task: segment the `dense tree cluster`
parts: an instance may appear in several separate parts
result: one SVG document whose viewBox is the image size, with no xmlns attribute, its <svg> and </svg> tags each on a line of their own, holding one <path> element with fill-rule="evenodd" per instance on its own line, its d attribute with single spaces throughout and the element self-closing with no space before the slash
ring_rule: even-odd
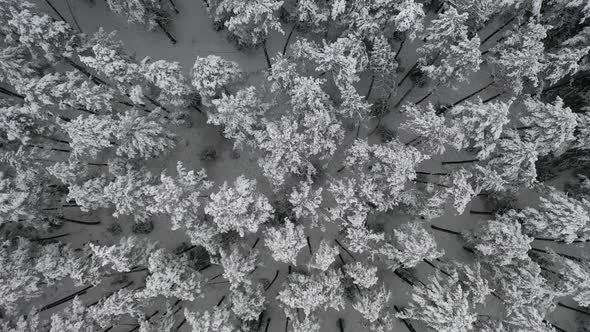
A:
<svg viewBox="0 0 590 332">
<path fill-rule="evenodd" d="M 219 55 L 197 56 L 191 69 L 177 62 L 147 57 L 138 60 L 114 34 L 101 29 L 89 34 L 71 26 L 50 0 L 45 1 L 58 20 L 26 0 L 0 0 L 0 293 L 0 331 L 104 331 L 129 326 L 134 331 L 259 331 L 281 320 L 286 331 L 313 332 L 333 329 L 326 318 L 337 312 L 340 332 L 349 324 L 362 331 L 383 332 L 420 327 L 434 331 L 564 331 L 557 310 L 568 310 L 580 316 L 580 330 L 590 326 L 590 263 L 586 244 L 590 239 L 589 108 L 590 5 L 583 1 L 383 0 L 203 0 L 213 25 L 241 50 L 262 48 L 266 68 L 252 72 Z M 161 31 L 176 45 L 174 18 L 184 8 L 171 0 L 107 0 L 105 6 L 129 23 Z M 204 128 L 230 142 L 232 176 L 218 172 L 216 151 L 204 153 L 200 160 L 175 160 L 197 130 Z M 266 40 L 279 37 L 284 43 L 281 51 L 269 49 Z M 399 296 L 391 281 L 399 282 L 410 296 Z M 353 322 L 343 311 L 355 312 L 358 321 Z M 462 223 L 467 216 L 479 220 Z"/>
</svg>

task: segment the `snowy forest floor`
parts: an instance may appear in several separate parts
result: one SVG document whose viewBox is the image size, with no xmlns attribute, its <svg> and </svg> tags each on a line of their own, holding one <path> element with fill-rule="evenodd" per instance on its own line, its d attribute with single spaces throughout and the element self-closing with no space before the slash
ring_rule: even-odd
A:
<svg viewBox="0 0 590 332">
<path fill-rule="evenodd" d="M 188 74 L 197 56 L 218 55 L 238 63 L 249 78 L 250 85 L 261 78 L 267 67 L 262 47 L 252 50 L 239 50 L 228 40 L 224 31 L 215 31 L 201 0 L 174 0 L 180 13 L 172 18 L 172 33 L 179 42 L 173 46 L 161 31 L 145 31 L 142 27 L 130 25 L 122 18 L 109 11 L 104 1 L 96 0 L 94 4 L 87 1 L 53 0 L 53 4 L 72 26 L 76 26 L 72 13 L 83 32 L 91 34 L 102 27 L 107 31 L 117 31 L 118 38 L 122 40 L 130 54 L 134 54 L 138 60 L 148 57 L 179 62 Z M 242 174 L 251 179 L 257 179 L 259 189 L 270 198 L 281 193 L 273 193 L 270 185 L 256 163 L 256 156 L 247 151 L 233 152 L 233 143 L 222 136 L 219 128 L 206 123 L 206 115 L 191 111 L 192 128 L 173 128 L 179 142 L 174 150 L 161 158 L 148 161 L 147 166 L 155 175 L 166 169 L 173 174 L 177 161 L 182 161 L 187 169 L 204 169 L 217 187 L 225 181 L 230 182 Z M 76 209 L 69 209 L 67 217 L 85 220 L 101 220 L 98 226 L 67 224 L 55 234 L 72 233 L 65 240 L 78 247 L 90 240 L 107 246 L 117 242 L 120 236 L 131 233 L 132 218 L 113 219 L 111 210 L 101 210 L 90 213 L 83 213 Z M 429 97 L 426 102 L 450 104 L 487 85 L 491 79 L 483 63 L 482 68 L 468 83 L 455 90 L 444 89 Z M 464 215 L 456 216 L 451 209 L 442 217 L 432 220 L 432 224 L 458 231 L 471 227 L 478 220 L 490 216 L 470 214 L 469 210 L 486 210 L 477 197 L 470 203 Z M 182 231 L 172 231 L 168 219 L 154 218 L 154 230 L 147 236 L 166 248 L 174 249 L 189 239 Z M 359 314 L 349 306 L 344 311 L 336 312 L 330 309 L 325 315 L 321 331 L 338 331 L 337 319 L 344 318 L 345 331 L 362 331 Z M 212 307 L 228 292 L 227 283 L 208 285 L 202 298 L 190 303 L 181 303 L 185 307 L 195 311 Z M 434 232 L 439 248 L 444 249 L 446 257 L 466 261 L 472 259 L 455 235 Z M 278 280 L 268 292 L 277 292 L 281 281 L 287 276 L 287 265 L 278 263 L 266 256 L 264 267 L 256 270 L 254 277 L 272 279 L 277 269 L 281 271 Z M 390 287 L 395 304 L 407 303 L 410 286 L 389 272 L 380 278 Z M 445 167 L 440 162 L 444 160 L 461 160 L 469 154 L 451 150 L 422 163 L 420 171 L 433 172 L 445 172 Z M 557 308 L 548 319 L 567 331 L 577 331 L 576 313 Z M 347 144 L 355 139 L 358 131 L 351 124 L 344 143 L 329 164 L 323 178 L 333 175 L 342 164 L 342 156 Z M 587 244 L 564 244 L 534 241 L 533 246 L 539 248 L 551 247 L 561 252 L 582 256 L 587 249 Z M 285 317 L 273 299 L 265 316 L 272 319 L 268 332 L 284 331 Z M 407 42 L 398 58 L 400 65 L 407 71 L 416 61 L 415 49 L 420 40 Z M 291 26 L 283 26 L 285 34 L 273 33 L 267 42 L 267 48 L 271 57 L 282 50 Z M 407 217 L 391 212 L 372 216 L 372 222 L 382 223 L 388 228 L 407 221 Z M 40 298 L 38 305 L 42 306 L 71 293 L 61 285 Z M 387 128 L 395 129 L 403 118 L 397 106 L 380 123 Z M 101 297 L 111 286 L 113 290 L 120 286 L 104 284 L 82 296 L 82 300 L 91 302 Z M 420 280 L 425 281 L 435 270 L 424 263 L 413 269 Z M 336 233 L 328 227 L 324 233 L 310 234 L 312 246 L 317 246 L 322 238 L 334 238 Z M 427 88 L 416 88 L 403 100 L 416 102 L 428 93 Z M 410 84 L 408 79 L 392 96 L 390 105 L 396 104 L 409 88 Z M 358 136 L 365 137 L 371 133 L 377 121 L 372 119 L 362 124 Z M 536 196 L 524 190 L 518 200 L 521 205 L 534 205 Z M 572 175 L 564 173 L 547 183 L 561 189 L 565 180 Z M 495 312 L 501 304 L 492 298 L 481 312 Z M 370 77 L 366 77 L 356 86 L 362 95 L 368 91 Z M 113 223 L 121 224 L 123 234 L 114 235 L 106 229 Z M 499 92 L 488 88 L 478 95 L 484 100 L 495 95 Z M 219 266 L 204 271 L 204 276 L 210 278 L 221 273 Z M 37 0 L 38 5 L 52 16 L 58 18 L 44 0 Z M 486 36 L 501 24 L 497 22 L 480 31 L 480 36 Z M 215 150 L 216 157 L 213 161 L 202 158 L 203 152 Z M 402 142 L 407 142 L 414 138 L 402 131 L 396 132 Z M 54 312 L 63 309 L 63 305 L 43 312 L 42 318 L 46 318 Z M 397 320 L 394 331 L 408 331 L 402 322 Z M 112 332 L 129 331 L 133 326 L 118 326 Z M 309 252 L 302 249 L 298 259 L 308 259 Z M 482 46 L 484 50 L 492 46 L 499 35 Z M 419 332 L 426 329 L 418 323 L 413 325 Z M 379 141 L 379 135 L 372 134 L 369 141 Z M 180 331 L 189 331 L 190 327 L 186 323 Z M 251 235 L 250 243 L 254 243 L 256 237 Z M 373 97 L 383 92 L 373 91 Z M 267 298 L 274 299 L 273 295 L 267 293 Z M 344 259 L 352 258 L 343 254 Z M 292 41 L 298 36 L 296 31 Z"/>
</svg>

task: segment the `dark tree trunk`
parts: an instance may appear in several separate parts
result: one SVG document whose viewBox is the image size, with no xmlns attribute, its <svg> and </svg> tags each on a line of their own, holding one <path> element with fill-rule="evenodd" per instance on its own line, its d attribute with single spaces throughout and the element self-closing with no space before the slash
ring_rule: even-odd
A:
<svg viewBox="0 0 590 332">
<path fill-rule="evenodd" d="M 299 24 L 295 23 L 292 28 L 287 38 L 283 47 L 282 54 L 283 55 L 285 55 L 287 50 L 289 46 L 290 40 L 291 39 L 294 32 L 298 25 Z"/>
<path fill-rule="evenodd" d="M 566 254 L 560 253 L 555 252 L 555 254 L 559 255 L 559 256 L 567 258 L 574 261 L 579 262 L 587 261 L 589 259 L 586 259 L 570 255 Z M 542 253 L 549 254 L 549 252 L 545 250 L 533 247 L 532 246 L 531 250 Z"/>
<path fill-rule="evenodd" d="M 274 283 L 277 279 L 279 275 L 279 270 L 276 270 L 275 276 L 273 278 L 270 283 L 266 286 L 264 290 L 267 291 Z"/>
<path fill-rule="evenodd" d="M 417 61 L 403 77 L 401 81 L 397 84 L 398 87 L 402 85 L 405 80 L 407 79 L 414 69 L 418 66 L 418 62 Z"/>
<path fill-rule="evenodd" d="M 64 56 L 64 61 L 68 63 L 71 66 L 76 69 L 89 78 L 96 84 L 98 85 L 102 85 L 111 86 L 108 84 L 103 80 L 97 77 L 90 73 L 87 69 L 73 61 L 71 58 L 65 57 Z"/>
<path fill-rule="evenodd" d="M 257 244 L 259 243 L 260 237 L 258 237 L 255 241 L 251 248 L 252 249 L 256 248 Z"/>
<path fill-rule="evenodd" d="M 508 25 L 514 21 L 517 17 L 515 16 L 492 32 L 492 33 L 481 41 L 480 45 L 482 45 L 485 43 L 495 35 L 498 33 Z"/>
<path fill-rule="evenodd" d="M 484 211 L 470 210 L 469 212 L 470 214 L 481 215 L 492 215 L 495 213 L 488 211 Z"/>
<path fill-rule="evenodd" d="M 60 216 L 61 217 L 57 217 L 58 219 L 63 221 L 77 224 L 88 225 L 98 225 L 102 223 L 99 221 L 90 222 L 71 219 Z"/>
<path fill-rule="evenodd" d="M 504 93 L 499 93 L 495 95 L 482 101 L 483 104 L 485 104 L 489 102 L 494 100 L 502 95 Z"/>
<path fill-rule="evenodd" d="M 313 256 L 312 245 L 311 247 L 310 237 L 308 236 L 306 237 L 307 245 L 311 256 L 312 254 Z"/>
<path fill-rule="evenodd" d="M 216 307 L 219 307 L 223 302 L 226 297 L 225 295 L 221 297 L 221 298 L 216 305 Z"/>
<path fill-rule="evenodd" d="M 284 331 L 287 332 L 288 332 L 288 330 L 290 319 L 288 316 L 286 319 L 285 326 L 285 327 Z"/>
<path fill-rule="evenodd" d="M 402 50 L 407 38 L 407 36 L 405 33 L 404 36 L 399 46 L 395 56 L 394 55 L 394 60 L 398 61 L 397 60 Z"/>
<path fill-rule="evenodd" d="M 155 20 L 157 21 L 156 22 L 160 28 L 166 35 L 168 37 L 172 44 L 176 44 L 178 42 L 166 28 L 162 22 L 163 21 L 159 18 Z"/>
<path fill-rule="evenodd" d="M 6 95 L 10 96 L 23 100 L 25 99 L 25 96 L 9 90 L 4 88 L 0 87 L 0 93 L 6 94 Z"/>
<path fill-rule="evenodd" d="M 344 332 L 344 322 L 342 318 L 338 318 L 337 323 L 338 321 L 339 330 L 340 332 Z"/>
<path fill-rule="evenodd" d="M 393 107 L 394 108 L 396 108 L 400 106 L 401 104 L 410 93 L 414 90 L 415 86 L 416 85 L 412 85 L 412 87 L 406 91 L 402 97 L 400 99 Z"/>
<path fill-rule="evenodd" d="M 419 105 L 434 93 L 432 92 L 434 91 L 430 91 L 430 92 L 426 94 L 426 95 L 416 102 L 413 104 Z"/>
<path fill-rule="evenodd" d="M 557 305 L 564 308 L 580 313 L 586 315 L 590 316 L 590 312 L 585 311 L 577 308 L 566 305 L 560 302 L 557 302 Z"/>
<path fill-rule="evenodd" d="M 176 14 L 179 14 L 180 12 L 177 8 L 177 7 L 174 2 L 173 0 L 169 0 L 169 2 Z"/>
<path fill-rule="evenodd" d="M 84 294 L 89 289 L 95 286 L 91 285 L 90 285 L 78 291 L 63 298 L 53 302 L 44 306 L 39 309 L 40 312 L 47 310 L 67 302 L 75 298 L 76 296 Z"/>
<path fill-rule="evenodd" d="M 65 18 L 57 9 L 49 0 L 45 0 L 45 1 L 47 4 L 60 19 L 64 22 L 69 25 L 69 23 Z"/>
<path fill-rule="evenodd" d="M 49 237 L 41 238 L 32 239 L 29 241 L 34 242 L 38 242 L 50 240 L 56 239 L 64 237 L 71 235 L 71 233 L 67 233 L 63 234 Z"/>
<path fill-rule="evenodd" d="M 417 332 L 408 320 L 399 318 L 401 319 L 401 320 L 408 329 L 411 332 Z M 398 306 L 394 305 L 394 308 L 397 313 L 401 313 L 402 311 Z"/>
<path fill-rule="evenodd" d="M 272 64 L 269 56 L 266 44 L 266 41 L 264 41 L 262 47 L 263 45 L 263 50 L 264 54 L 268 69 L 270 70 L 272 68 Z"/>
<path fill-rule="evenodd" d="M 367 100 L 369 99 L 372 92 L 375 80 L 375 75 L 372 75 L 368 91 L 365 97 L 365 100 Z"/>
<path fill-rule="evenodd" d="M 433 225 L 431 225 L 431 228 L 435 230 L 451 234 L 461 236 L 461 233 L 459 232 L 454 231 L 446 229 Z"/>
<path fill-rule="evenodd" d="M 483 91 L 495 83 L 492 81 L 485 86 L 481 88 L 461 99 L 452 104 L 450 108 L 448 107 L 441 110 L 438 114 L 443 114 L 448 110 L 453 107 L 456 106 L 466 100 L 478 94 Z"/>
<path fill-rule="evenodd" d="M 72 8 L 69 0 L 66 0 L 66 4 L 68 8 L 68 10 L 79 32 L 83 32 L 81 27 L 76 17 Z"/>
<path fill-rule="evenodd" d="M 335 243 L 339 246 L 354 260 L 356 260 L 356 259 L 352 253 L 336 239 L 334 239 Z"/>
<path fill-rule="evenodd" d="M 478 159 L 468 159 L 470 160 L 452 161 L 445 161 L 441 162 L 442 165 L 459 164 L 463 164 L 477 162 L 481 161 Z"/>
<path fill-rule="evenodd" d="M 268 318 L 266 322 L 266 326 L 264 332 L 268 332 L 268 331 L 270 324 L 271 318 Z"/>
</svg>

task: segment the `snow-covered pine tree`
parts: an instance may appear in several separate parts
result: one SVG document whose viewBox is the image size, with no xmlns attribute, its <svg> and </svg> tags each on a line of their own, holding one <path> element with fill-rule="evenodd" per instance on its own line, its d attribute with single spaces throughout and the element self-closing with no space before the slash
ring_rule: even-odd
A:
<svg viewBox="0 0 590 332">
<path fill-rule="evenodd" d="M 336 246 L 330 245 L 328 241 L 324 239 L 322 239 L 318 248 L 313 256 L 311 261 L 308 266 L 319 270 L 324 271 L 328 270 L 332 263 L 335 262 L 337 256 L 339 252 L 338 248 Z"/>
<path fill-rule="evenodd" d="M 215 55 L 210 55 L 206 57 L 197 57 L 193 66 L 191 74 L 191 81 L 192 85 L 200 95 L 204 104 L 209 106 L 211 100 L 221 95 L 227 86 L 235 82 L 240 79 L 242 72 L 238 64 L 232 61 L 229 61 Z"/>
<path fill-rule="evenodd" d="M 253 47 L 259 45 L 265 41 L 272 30 L 278 31 L 282 33 L 282 29 L 276 13 L 283 4 L 283 0 L 208 0 L 207 10 L 215 23 L 223 25 L 241 47 Z"/>
<path fill-rule="evenodd" d="M 403 224 L 394 230 L 392 238 L 387 243 L 376 250 L 376 253 L 384 258 L 389 268 L 393 271 L 400 267 L 410 268 L 415 266 L 425 259 L 429 260 L 433 260 L 444 255 L 444 251 L 438 251 L 434 236 L 427 231 L 422 223 L 416 221 Z"/>
<path fill-rule="evenodd" d="M 507 90 L 516 95 L 533 90 L 539 86 L 539 75 L 546 69 L 546 61 L 544 49 L 543 40 L 546 36 L 546 32 L 550 27 L 544 26 L 531 19 L 530 21 L 515 32 L 509 34 L 497 45 L 493 48 L 487 61 L 493 66 L 494 79 L 503 86 Z"/>
<path fill-rule="evenodd" d="M 282 226 L 269 228 L 265 231 L 264 244 L 270 249 L 273 259 L 277 261 L 296 265 L 297 256 L 300 250 L 306 246 L 306 239 L 303 225 L 296 225 L 287 218 Z"/>
<path fill-rule="evenodd" d="M 190 96 L 193 92 L 192 87 L 183 72 L 183 69 L 178 62 L 170 62 L 163 60 L 152 61 L 148 56 L 140 62 L 140 69 L 145 79 L 156 87 L 158 91 L 157 101 L 166 106 L 181 107 L 186 107 L 190 102 Z"/>
<path fill-rule="evenodd" d="M 459 14 L 454 7 L 450 7 L 433 20 L 425 32 L 425 44 L 418 48 L 420 69 L 428 75 L 433 81 L 435 85 L 450 86 L 454 87 L 457 82 L 462 82 L 467 81 L 470 74 L 479 70 L 481 52 L 479 51 L 480 41 L 478 37 L 468 38 L 468 28 L 466 24 L 468 17 L 467 13 Z"/>
<path fill-rule="evenodd" d="M 551 153 L 558 154 L 568 148 L 572 141 L 575 139 L 574 134 L 577 124 L 577 117 L 569 107 L 565 107 L 562 99 L 558 96 L 553 103 L 544 103 L 543 101 L 529 97 L 524 102 L 526 113 L 519 119 L 525 127 L 525 132 L 527 139 L 537 142 L 537 148 L 540 155 L 545 155 Z"/>
<path fill-rule="evenodd" d="M 213 183 L 207 180 L 207 176 L 204 169 L 198 172 L 186 170 L 182 162 L 178 161 L 176 168 L 176 176 L 171 176 L 167 175 L 165 169 L 160 176 L 160 182 L 147 188 L 150 196 L 153 196 L 154 204 L 147 207 L 150 213 L 164 213 L 170 216 L 173 230 L 190 225 L 192 221 L 198 219 L 198 209 L 201 205 L 201 197 L 203 193 L 212 187 Z"/>
<path fill-rule="evenodd" d="M 261 122 L 262 117 L 266 112 L 268 105 L 263 104 L 260 98 L 257 94 L 255 87 L 251 86 L 240 90 L 234 95 L 224 95 L 219 99 L 213 100 L 214 111 L 209 114 L 207 122 L 216 125 L 220 125 L 224 127 L 224 137 L 234 140 L 234 147 L 238 148 L 242 147 L 244 143 L 250 142 L 254 131 L 255 126 Z"/>
<path fill-rule="evenodd" d="M 464 232 L 463 236 L 466 241 L 468 246 L 474 250 L 481 260 L 497 265 L 504 265 L 509 264 L 515 259 L 526 259 L 531 248 L 531 243 L 534 239 L 524 234 L 523 235 L 521 224 L 511 216 L 503 214 L 504 215 L 498 215 L 492 220 L 488 220 L 482 223 L 475 229 Z"/>
<path fill-rule="evenodd" d="M 201 274 L 189 266 L 188 259 L 184 256 L 178 256 L 168 253 L 163 249 L 159 249 L 150 254 L 148 261 L 148 266 L 149 274 L 146 279 L 146 287 L 136 295 L 140 297 L 150 298 L 159 296 L 170 297 L 175 297 L 183 300 L 192 301 L 200 295 L 201 289 L 202 278 Z"/>
<path fill-rule="evenodd" d="M 205 213 L 213 217 L 213 220 L 220 232 L 237 231 L 242 238 L 246 233 L 256 233 L 261 225 L 273 216 L 274 210 L 264 195 L 256 193 L 256 180 L 248 180 L 243 176 L 239 176 L 235 181 L 233 187 L 229 187 L 226 181 L 221 187 L 218 192 L 210 195 L 210 201 L 205 207 Z"/>
<path fill-rule="evenodd" d="M 435 275 L 429 278 L 429 283 L 425 286 L 420 285 L 414 286 L 411 300 L 406 308 L 401 313 L 395 314 L 398 318 L 418 320 L 434 330 L 444 332 L 465 332 L 473 330 L 473 325 L 477 319 L 477 314 L 474 309 L 474 305 L 469 299 L 470 292 L 461 286 L 456 276 L 447 277 L 437 272 Z"/>
<path fill-rule="evenodd" d="M 347 168 L 361 180 L 357 183 L 360 187 L 354 189 L 357 195 L 362 199 L 364 204 L 371 204 L 379 211 L 385 211 L 398 204 L 401 198 L 399 194 L 403 191 L 408 181 L 415 179 L 416 175 L 415 170 L 417 164 L 428 158 L 428 156 L 421 154 L 417 149 L 403 144 L 397 140 L 393 140 L 385 144 L 371 145 L 365 140 L 357 139 L 347 151 L 347 155 L 344 164 Z"/>
<path fill-rule="evenodd" d="M 454 127 L 453 132 L 461 132 L 462 144 L 462 148 L 473 148 L 478 150 L 477 158 L 486 159 L 495 149 L 498 141 L 503 132 L 503 127 L 509 123 L 508 115 L 512 101 L 504 102 L 491 102 L 485 103 L 479 98 L 474 102 L 465 102 L 454 107 L 449 110 L 451 127 Z"/>
<path fill-rule="evenodd" d="M 184 315 L 188 324 L 191 326 L 194 331 L 205 332 L 234 332 L 236 327 L 232 321 L 232 312 L 225 306 L 217 306 L 210 310 L 199 312 L 194 312 L 184 308 Z"/>
<path fill-rule="evenodd" d="M 147 208 L 153 204 L 153 197 L 149 194 L 148 189 L 154 180 L 150 172 L 143 170 L 136 170 L 128 168 L 125 174 L 117 175 L 114 180 L 107 185 L 103 190 L 104 196 L 109 202 L 115 206 L 114 218 L 123 215 L 132 215 L 137 222 L 145 222 L 151 214 Z"/>
<path fill-rule="evenodd" d="M 504 130 L 505 136 L 498 143 L 494 154 L 488 163 L 489 169 L 494 172 L 507 183 L 513 186 L 524 185 L 530 187 L 534 185 L 537 181 L 536 162 L 538 158 L 536 143 L 521 139 L 520 135 L 515 130 Z"/>
<path fill-rule="evenodd" d="M 531 236 L 551 239 L 568 243 L 578 240 L 584 241 L 590 239 L 590 216 L 589 214 L 590 202 L 585 199 L 578 200 L 568 196 L 564 193 L 552 187 L 548 186 L 541 189 L 540 205 L 536 208 L 528 207 L 520 211 L 510 211 L 508 214 L 516 218 L 522 223 L 524 232 Z"/>
<path fill-rule="evenodd" d="M 259 318 L 259 315 L 265 310 L 266 304 L 266 299 L 262 285 L 259 283 L 252 285 L 244 284 L 237 288 L 231 290 L 229 297 L 231 304 L 231 310 L 238 318 L 244 321 L 254 321 Z"/>
<path fill-rule="evenodd" d="M 246 287 L 252 286 L 252 280 L 250 279 L 250 275 L 257 267 L 258 261 L 257 263 L 258 250 L 250 250 L 238 245 L 231 245 L 229 250 L 220 250 L 219 255 L 220 253 L 219 263 L 223 269 L 223 277 L 229 281 L 230 286 L 230 290 L 233 290 L 243 286 Z"/>
<path fill-rule="evenodd" d="M 315 190 L 311 187 L 312 183 L 311 179 L 301 182 L 298 186 L 294 187 L 289 197 L 289 202 L 292 204 L 294 213 L 297 218 L 310 218 L 312 226 L 318 226 L 319 217 L 318 210 L 322 202 L 322 196 L 323 188 L 321 187 Z"/>
<path fill-rule="evenodd" d="M 129 23 L 141 25 L 150 30 L 154 30 L 159 26 L 174 45 L 178 41 L 171 35 L 166 26 L 166 14 L 165 7 L 162 6 L 162 1 L 154 0 L 106 0 L 107 3 L 111 11 L 125 18 Z"/>
<path fill-rule="evenodd" d="M 446 125 L 446 120 L 444 116 L 438 115 L 433 105 L 430 103 L 424 107 L 413 104 L 407 104 L 403 106 L 403 111 L 409 118 L 401 124 L 402 128 L 420 136 L 420 143 L 419 148 L 424 150 L 426 154 L 441 154 L 445 152 L 447 145 L 457 149 L 461 148 L 463 140 L 463 132 L 459 127 Z"/>
<path fill-rule="evenodd" d="M 109 266 L 119 272 L 127 272 L 136 267 L 142 267 L 146 266 L 150 255 L 156 248 L 156 244 L 147 239 L 139 238 L 135 236 L 122 237 L 118 244 L 107 246 L 99 246 L 89 242 L 89 247 L 94 255 L 101 260 L 103 266 Z"/>
<path fill-rule="evenodd" d="M 135 291 L 127 289 L 120 289 L 111 295 L 100 300 L 97 304 L 87 307 L 86 314 L 97 325 L 104 329 L 114 325 L 118 325 L 122 319 L 122 316 L 128 315 L 135 318 L 139 318 L 144 315 L 143 311 L 145 306 L 148 306 L 144 299 L 138 299 L 136 296 Z"/>
<path fill-rule="evenodd" d="M 289 275 L 287 282 L 279 293 L 277 297 L 284 307 L 286 312 L 292 310 L 301 309 L 307 317 L 321 309 L 327 310 L 328 308 L 332 308 L 336 310 L 344 306 L 343 289 L 341 282 L 341 274 L 333 269 L 330 269 L 323 273 L 309 275 L 298 273 L 293 273 Z"/>
<path fill-rule="evenodd" d="M 378 268 L 369 264 L 358 261 L 344 265 L 344 271 L 345 275 L 351 278 L 356 285 L 363 288 L 370 288 L 377 284 L 379 278 L 378 278 L 377 274 Z"/>
<path fill-rule="evenodd" d="M 147 159 L 159 156 L 172 148 L 175 144 L 174 135 L 164 127 L 159 109 L 154 110 L 147 116 L 140 116 L 138 109 L 134 109 L 118 116 L 117 130 L 113 133 L 118 145 L 116 151 L 117 155 L 121 156 L 125 156 L 131 159 L 136 158 L 140 158 Z"/>
</svg>

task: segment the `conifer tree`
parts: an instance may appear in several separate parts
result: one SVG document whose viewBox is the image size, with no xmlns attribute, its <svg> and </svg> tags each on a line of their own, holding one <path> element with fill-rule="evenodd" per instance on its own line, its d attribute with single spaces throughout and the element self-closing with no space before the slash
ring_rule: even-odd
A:
<svg viewBox="0 0 590 332">
<path fill-rule="evenodd" d="M 272 30 L 282 32 L 281 26 L 278 20 L 276 13 L 284 2 L 281 0 L 256 0 L 252 1 L 240 0 L 209 0 L 207 9 L 214 22 L 218 24 L 222 24 L 235 39 L 240 46 L 245 47 L 254 47 L 264 42 Z"/>
<path fill-rule="evenodd" d="M 570 143 L 574 140 L 574 133 L 577 123 L 576 116 L 569 107 L 565 107 L 562 99 L 558 96 L 553 103 L 547 103 L 531 98 L 525 99 L 524 103 L 527 113 L 519 119 L 526 127 L 525 133 L 531 141 L 537 142 L 537 146 L 540 155 L 545 155 L 552 152 L 558 154 L 568 148 Z"/>
<path fill-rule="evenodd" d="M 282 226 L 273 228 L 269 228 L 265 231 L 264 244 L 270 249 L 273 259 L 279 262 L 289 263 L 295 265 L 296 263 L 297 256 L 300 250 L 306 246 L 306 238 L 304 232 L 304 227 L 301 225 L 296 225 L 287 218 Z"/>
<path fill-rule="evenodd" d="M 220 95 L 223 90 L 229 85 L 235 82 L 241 77 L 242 73 L 238 64 L 232 61 L 229 61 L 215 55 L 210 55 L 203 58 L 197 57 L 193 66 L 191 74 L 191 81 L 192 85 L 200 95 L 204 104 L 210 104 L 210 100 Z"/>
<path fill-rule="evenodd" d="M 159 249 L 150 254 L 148 261 L 148 269 L 151 273 L 147 276 L 145 289 L 138 293 L 138 297 L 152 298 L 161 295 L 165 297 L 175 297 L 183 300 L 192 301 L 200 295 L 202 279 L 200 273 L 192 269 L 189 265 L 188 259 L 184 256 L 176 256 L 166 252 L 164 249 Z"/>
<path fill-rule="evenodd" d="M 504 265 L 509 264 L 515 259 L 526 259 L 528 256 L 528 252 L 531 248 L 532 238 L 522 233 L 522 225 L 508 215 L 498 215 L 494 220 L 488 220 L 475 229 L 464 233 L 464 237 L 470 248 L 474 249 L 476 253 L 483 260 L 496 265 Z"/>
<path fill-rule="evenodd" d="M 231 332 L 235 331 L 235 327 L 231 321 L 232 316 L 230 310 L 225 306 L 217 306 L 211 310 L 200 312 L 192 312 L 185 308 L 184 311 L 184 315 L 188 323 L 192 328 L 193 330 L 203 332 Z"/>
<path fill-rule="evenodd" d="M 242 238 L 247 233 L 256 233 L 261 225 L 272 217 L 274 211 L 272 207 L 265 196 L 256 193 L 256 181 L 247 179 L 243 176 L 239 176 L 235 181 L 233 187 L 229 187 L 225 181 L 218 192 L 211 195 L 210 201 L 205 207 L 205 213 L 213 217 L 213 220 L 220 232 L 226 232 L 233 230 L 239 233 Z"/>
<path fill-rule="evenodd" d="M 516 32 L 506 36 L 504 40 L 492 49 L 491 55 L 488 60 L 493 65 L 495 78 L 505 89 L 517 95 L 535 88 L 539 87 L 539 75 L 546 69 L 546 63 L 543 40 L 546 36 L 546 30 L 549 28 L 531 20 Z"/>
<path fill-rule="evenodd" d="M 147 264 L 150 253 L 156 249 L 156 245 L 148 240 L 139 238 L 135 236 L 122 237 L 119 243 L 111 246 L 100 246 L 90 243 L 89 246 L 93 254 L 101 260 L 103 266 L 110 266 L 115 270 L 119 272 L 127 272 L 138 266 L 146 266 Z"/>
</svg>

